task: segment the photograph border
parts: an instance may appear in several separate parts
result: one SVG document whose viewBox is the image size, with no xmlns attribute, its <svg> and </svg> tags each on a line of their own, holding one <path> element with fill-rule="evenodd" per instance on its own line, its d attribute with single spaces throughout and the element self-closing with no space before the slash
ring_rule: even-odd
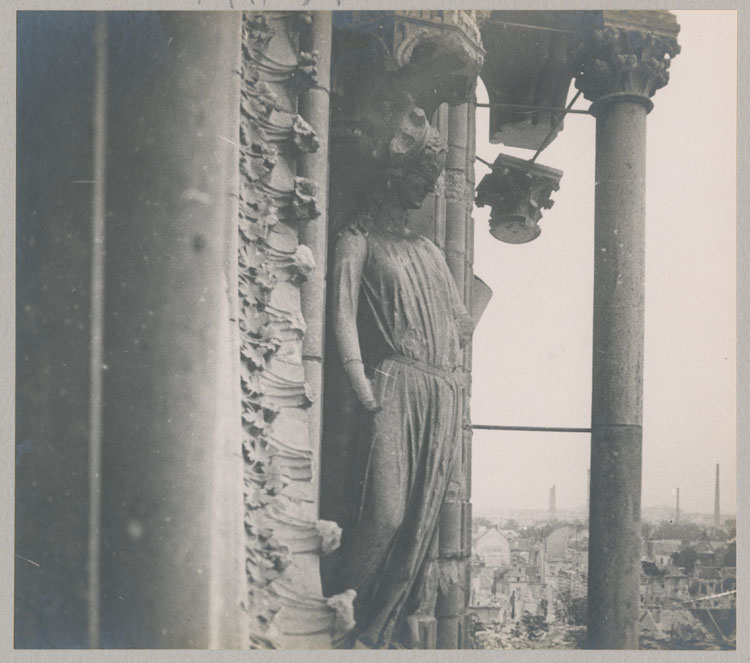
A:
<svg viewBox="0 0 750 663">
<path fill-rule="evenodd" d="M 1 655 L 3 660 L 52 662 L 77 661 L 94 656 L 114 661 L 177 662 L 220 658 L 224 661 L 272 660 L 277 661 L 321 661 L 353 656 L 379 656 L 368 652 L 322 651 L 225 651 L 103 650 L 13 650 L 14 470 L 15 464 L 13 451 L 15 387 L 15 130 L 16 40 L 15 11 L 20 10 L 264 10 L 287 9 L 312 10 L 347 10 L 365 8 L 363 3 L 342 1 L 276 2 L 269 0 L 206 0 L 155 2 L 139 0 L 105 0 L 101 2 L 56 2 L 45 0 L 13 2 L 0 9 L 0 46 L 2 50 L 0 136 L 5 149 L 0 168 L 0 192 L 6 211 L 0 236 L 0 265 L 4 286 L 0 291 L 0 386 L 3 404 L 0 414 L 0 430 L 8 443 L 2 446 L 0 465 L 7 474 L 0 483 L 3 492 L 0 510 L 0 531 L 7 531 L 0 556 L 0 586 L 6 589 L 0 616 Z M 366 9 L 475 9 L 490 8 L 556 10 L 613 9 L 717 9 L 738 10 L 738 87 L 737 182 L 750 182 L 748 159 L 748 113 L 739 111 L 750 107 L 750 82 L 747 69 L 750 26 L 748 7 L 738 7 L 739 2 L 610 2 L 569 2 L 532 0 L 507 2 L 419 2 L 404 0 L 400 2 L 379 2 Z M 737 230 L 737 505 L 739 558 L 748 559 L 747 532 L 750 501 L 747 482 L 750 429 L 750 419 L 746 405 L 750 400 L 750 360 L 744 350 L 750 328 L 750 295 L 748 217 L 750 210 L 750 187 L 738 187 Z M 684 660 L 685 651 L 653 651 L 459 650 L 423 650 L 404 652 L 386 652 L 382 655 L 408 656 L 410 660 L 471 662 L 515 655 L 526 660 L 556 661 L 599 660 L 613 661 Z M 746 618 L 750 611 L 750 592 L 744 589 L 748 574 L 747 564 L 738 569 L 741 589 L 738 597 L 737 650 L 732 652 L 690 652 L 690 661 L 712 661 L 714 655 L 721 655 L 723 660 L 750 660 Z"/>
</svg>

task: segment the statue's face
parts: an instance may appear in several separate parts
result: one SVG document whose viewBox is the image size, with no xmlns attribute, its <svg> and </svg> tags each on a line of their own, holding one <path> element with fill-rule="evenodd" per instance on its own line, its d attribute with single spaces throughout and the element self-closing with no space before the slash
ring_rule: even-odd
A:
<svg viewBox="0 0 750 663">
<path fill-rule="evenodd" d="M 400 204 L 406 209 L 418 209 L 422 204 L 427 195 L 434 191 L 435 182 L 427 177 L 417 172 L 411 171 L 407 171 L 402 178 L 400 178 L 394 183 Z"/>
</svg>

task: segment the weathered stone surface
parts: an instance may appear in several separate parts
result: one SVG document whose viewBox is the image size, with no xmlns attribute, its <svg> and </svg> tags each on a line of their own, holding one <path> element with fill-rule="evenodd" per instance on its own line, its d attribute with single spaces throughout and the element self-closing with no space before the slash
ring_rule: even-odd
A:
<svg viewBox="0 0 750 663">
<path fill-rule="evenodd" d="M 667 67 L 679 50 L 675 37 L 679 27 L 668 12 L 602 12 L 602 26 L 592 32 L 580 47 L 577 85 L 593 103 L 592 112 L 597 116 L 595 223 L 595 250 L 590 523 L 587 639 L 589 647 L 611 649 L 638 649 L 640 518 L 644 314 L 646 116 L 652 105 L 650 97 L 668 81 Z"/>
<path fill-rule="evenodd" d="M 442 506 L 440 518 L 439 537 L 439 551 L 441 559 L 457 558 L 461 557 L 463 552 L 462 547 L 462 542 L 463 524 L 462 520 L 463 512 L 463 502 L 454 500 L 446 500 Z"/>
<path fill-rule="evenodd" d="M 339 534 L 336 524 L 319 520 L 317 500 L 319 415 L 307 412 L 320 394 L 320 369 L 303 350 L 322 335 L 320 315 L 316 318 L 313 338 L 305 345 L 307 325 L 303 315 L 302 285 L 313 276 L 316 286 L 305 293 L 320 300 L 325 296 L 314 251 L 320 253 L 321 243 L 310 227 L 321 222 L 320 191 L 320 158 L 313 156 L 322 145 L 310 121 L 321 127 L 321 115 L 309 98 L 299 108 L 308 118 L 295 112 L 299 97 L 318 82 L 318 53 L 301 49 L 299 32 L 308 46 L 317 43 L 309 33 L 321 34 L 319 21 L 293 14 L 266 12 L 245 14 L 242 72 L 243 96 L 240 133 L 243 179 L 240 186 L 239 251 L 240 334 L 241 342 L 243 453 L 245 461 L 245 517 L 248 591 L 247 608 L 251 632 L 250 647 L 315 648 L 328 647 L 340 626 L 340 612 L 321 595 L 319 558 L 337 547 Z M 300 232 L 304 228 L 311 247 L 300 244 Z"/>
<path fill-rule="evenodd" d="M 444 102 L 458 103 L 470 100 L 484 54 L 473 11 L 398 11 L 394 12 L 337 12 L 334 17 L 331 93 L 331 166 L 330 229 L 331 245 L 344 224 L 370 203 L 379 174 L 374 156 L 383 152 L 387 142 L 387 118 L 406 104 L 413 103 L 422 108 L 446 138 L 451 134 L 449 116 L 458 117 Z M 327 359 L 325 367 L 325 408 L 321 503 L 322 513 L 345 526 L 355 518 L 356 505 L 349 496 L 357 491 L 354 468 L 356 463 L 350 441 L 356 432 L 349 427 L 355 407 L 339 365 Z M 465 170 L 466 149 L 462 149 L 460 163 L 449 184 L 442 177 L 437 183 L 435 196 L 431 195 L 421 209 L 412 211 L 410 225 L 443 248 L 448 237 L 452 245 L 449 259 L 462 294 L 466 269 L 463 253 L 465 223 L 459 222 L 460 239 L 454 226 L 449 228 L 446 218 L 464 217 L 468 200 Z M 334 357 L 336 352 L 329 333 L 326 357 Z M 450 189 L 453 207 L 449 211 L 445 191 Z"/>
<path fill-rule="evenodd" d="M 15 506 L 14 643 L 16 648 L 84 648 L 88 647 L 87 542 L 89 523 L 88 460 L 91 270 L 91 183 L 71 174 L 92 173 L 94 81 L 94 17 L 76 11 L 64 16 L 47 12 L 22 12 L 18 14 L 16 174 L 15 393 Z M 5 225 L 10 242 L 12 224 L 9 219 Z M 13 406 L 6 404 L 9 426 Z M 54 610 L 55 619 L 44 618 Z"/>
<path fill-rule="evenodd" d="M 237 165 L 236 141 L 228 140 L 239 125 L 239 80 L 235 73 L 240 49 L 239 15 L 174 12 L 110 15 L 107 141 L 105 340 L 106 364 L 102 467 L 101 645 L 109 647 L 235 647 L 244 645 L 241 581 L 243 571 L 242 478 L 238 433 L 238 375 L 233 339 L 235 296 L 226 286 L 234 274 Z"/>
<path fill-rule="evenodd" d="M 382 152 L 387 133 L 383 120 L 411 103 L 422 109 L 430 119 L 442 103 L 458 104 L 469 101 L 484 55 L 474 11 L 451 10 L 447 11 L 403 11 L 335 12 L 334 19 L 331 118 L 331 201 L 333 229 L 337 233 L 337 217 L 344 211 L 361 207 L 368 197 L 372 180 L 376 175 L 372 155 Z"/>
<path fill-rule="evenodd" d="M 576 87 L 592 102 L 606 95 L 617 94 L 632 94 L 649 98 L 660 88 L 666 85 L 669 79 L 668 70 L 671 60 L 681 51 L 676 39 L 679 29 L 673 14 L 664 11 L 603 11 L 601 18 L 601 24 L 586 37 L 572 55 L 576 68 Z"/>
<path fill-rule="evenodd" d="M 429 11 L 398 10 L 391 12 L 377 11 L 337 12 L 334 18 L 334 27 L 339 36 L 335 53 L 333 87 L 336 94 L 348 94 L 355 88 L 362 91 L 361 85 L 380 87 L 375 80 L 357 81 L 365 70 L 380 72 L 381 85 L 393 86 L 409 92 L 414 98 L 416 103 L 430 115 L 441 102 L 456 104 L 466 101 L 473 92 L 476 79 L 484 60 L 484 52 L 474 12 L 465 10 Z"/>
<path fill-rule="evenodd" d="M 500 154 L 494 163 L 492 172 L 484 177 L 477 187 L 476 206 L 481 207 L 487 205 L 491 206 L 490 231 L 495 238 L 508 243 L 524 243 L 536 239 L 542 231 L 538 224 L 542 216 L 542 210 L 551 208 L 554 202 L 551 198 L 552 193 L 559 189 L 559 182 L 562 176 L 562 171 L 506 155 Z"/>
<path fill-rule="evenodd" d="M 639 624 L 640 534 L 640 508 L 642 447 L 642 430 L 640 426 L 614 426 L 598 425 L 592 429 L 591 494 L 597 496 L 590 504 L 590 548 L 588 574 L 588 646 L 601 649 L 637 649 Z"/>
<path fill-rule="evenodd" d="M 490 104 L 526 105 L 530 108 L 490 107 L 490 142 L 536 150 L 550 143 L 563 128 L 563 115 L 550 109 L 564 108 L 574 71 L 571 55 L 580 38 L 580 32 L 593 21 L 595 12 L 579 11 L 530 11 L 499 10 L 481 12 L 479 23 L 487 53 L 481 75 L 487 90 Z"/>
<path fill-rule="evenodd" d="M 352 217 L 337 242 L 333 273 L 332 325 L 346 379 L 358 400 L 359 433 L 348 443 L 364 451 L 358 472 L 363 487 L 350 496 L 360 507 L 351 525 L 345 527 L 332 592 L 354 587 L 357 626 L 350 638 L 375 648 L 411 644 L 430 638 L 429 632 L 421 633 L 415 614 L 430 616 L 434 593 L 429 587 L 434 563 L 430 550 L 436 537 L 440 505 L 461 469 L 459 440 L 464 422 L 462 344 L 468 340 L 471 325 L 446 263 L 436 249 L 406 228 L 407 210 L 418 208 L 445 164 L 447 148 L 419 108 L 407 108 L 391 114 L 386 153 L 377 155 L 381 176 L 375 180 L 367 214 Z M 453 555 L 461 554 L 462 504 L 459 500 L 446 532 L 452 537 Z M 461 216 L 453 230 L 458 240 L 466 239 Z M 466 119 L 466 106 L 460 106 L 458 112 Z M 358 298 L 359 291 L 371 293 L 367 298 Z M 459 161 L 465 166 L 465 146 Z M 376 317 L 382 324 L 371 323 Z"/>
<path fill-rule="evenodd" d="M 414 614 L 407 618 L 410 634 L 409 646 L 413 649 L 433 649 L 437 648 L 437 619 L 431 615 Z"/>
</svg>

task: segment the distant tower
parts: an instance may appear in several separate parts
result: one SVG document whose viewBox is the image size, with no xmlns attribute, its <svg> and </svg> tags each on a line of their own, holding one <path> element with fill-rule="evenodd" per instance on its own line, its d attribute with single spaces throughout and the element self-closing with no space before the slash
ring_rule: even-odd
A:
<svg viewBox="0 0 750 663">
<path fill-rule="evenodd" d="M 680 489 L 681 488 L 677 487 L 676 492 L 676 505 L 675 520 L 675 524 L 679 524 L 680 516 Z"/>
<path fill-rule="evenodd" d="M 553 484 L 549 491 L 549 508 L 550 516 L 553 520 L 556 519 L 556 486 Z"/>
<path fill-rule="evenodd" d="M 714 517 L 714 526 L 718 527 L 720 523 L 720 474 L 719 465 L 717 462 L 716 467 L 715 492 Z"/>
</svg>

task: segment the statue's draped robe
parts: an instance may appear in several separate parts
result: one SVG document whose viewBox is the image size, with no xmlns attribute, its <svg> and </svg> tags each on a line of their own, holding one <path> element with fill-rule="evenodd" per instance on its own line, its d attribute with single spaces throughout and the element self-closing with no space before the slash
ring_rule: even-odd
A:
<svg viewBox="0 0 750 663">
<path fill-rule="evenodd" d="M 454 458 L 460 453 L 465 391 L 461 371 L 461 345 L 469 340 L 473 326 L 441 252 L 424 236 L 402 236 L 354 225 L 344 230 L 338 240 L 333 305 L 358 311 L 358 327 L 362 356 L 376 399 L 383 409 L 373 415 L 362 411 L 355 444 L 361 457 L 359 509 L 354 526 L 345 531 L 337 562 L 338 587 L 357 590 L 355 605 L 356 630 L 350 635 L 373 647 L 386 647 L 405 639 L 404 619 L 416 610 L 429 549 L 436 533 L 439 511 L 447 490 Z"/>
</svg>

